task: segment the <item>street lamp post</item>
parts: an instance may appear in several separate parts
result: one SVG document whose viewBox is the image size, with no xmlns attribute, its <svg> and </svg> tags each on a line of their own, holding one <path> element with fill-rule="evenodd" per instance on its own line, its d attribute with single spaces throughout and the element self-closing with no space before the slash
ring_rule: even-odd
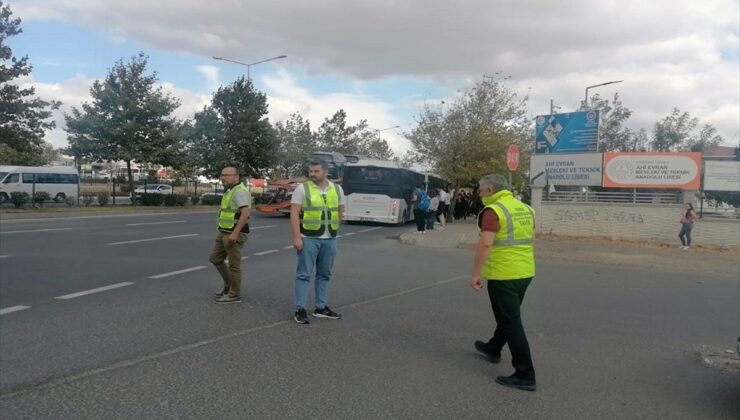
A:
<svg viewBox="0 0 740 420">
<path fill-rule="evenodd" d="M 582 109 L 585 110 L 588 108 L 588 93 L 589 89 L 602 86 L 619 83 L 623 82 L 623 80 L 619 80 L 615 81 L 611 81 L 598 84 L 586 87 L 585 92 L 585 96 L 583 104 Z"/>
<path fill-rule="evenodd" d="M 381 129 L 373 129 L 376 133 L 377 139 L 380 140 L 380 132 L 393 129 L 400 128 L 400 125 L 396 125 L 394 126 Z"/>
<path fill-rule="evenodd" d="M 287 58 L 287 55 L 281 55 L 258 61 L 251 63 L 245 63 L 238 61 L 220 57 L 215 56 L 211 57 L 216 60 L 225 61 L 246 66 L 247 70 L 248 81 L 251 81 L 251 73 L 250 75 L 251 66 L 279 59 Z"/>
</svg>

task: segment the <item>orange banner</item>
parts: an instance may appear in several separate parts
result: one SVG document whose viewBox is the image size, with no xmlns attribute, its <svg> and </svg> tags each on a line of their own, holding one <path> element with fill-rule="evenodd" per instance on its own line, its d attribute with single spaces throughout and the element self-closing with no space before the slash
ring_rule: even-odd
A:
<svg viewBox="0 0 740 420">
<path fill-rule="evenodd" d="M 692 190 L 700 188 L 701 164 L 701 153 L 695 152 L 637 152 L 633 153 L 613 152 L 604 153 L 603 182 L 603 187 L 632 188 L 654 188 Z"/>
</svg>

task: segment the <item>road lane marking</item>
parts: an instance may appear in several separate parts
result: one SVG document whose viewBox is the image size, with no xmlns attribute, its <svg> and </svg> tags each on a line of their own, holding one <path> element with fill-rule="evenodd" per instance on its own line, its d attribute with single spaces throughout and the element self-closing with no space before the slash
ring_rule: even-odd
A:
<svg viewBox="0 0 740 420">
<path fill-rule="evenodd" d="M 124 225 L 130 227 L 139 226 L 152 225 L 169 224 L 184 223 L 187 221 L 185 220 L 181 220 L 177 221 L 171 221 L 153 222 L 139 223 L 129 224 Z"/>
<path fill-rule="evenodd" d="M 278 225 L 268 225 L 264 226 L 260 226 L 250 227 L 250 230 L 253 230 L 262 229 L 275 227 Z"/>
<path fill-rule="evenodd" d="M 66 300 L 88 295 L 101 292 L 123 287 L 135 284 L 134 282 L 124 282 L 120 283 L 88 290 L 70 294 L 61 296 L 55 297 L 55 299 Z"/>
<path fill-rule="evenodd" d="M 109 243 L 106 245 L 119 245 L 137 243 L 155 241 L 170 239 L 182 238 L 186 237 L 199 236 L 199 234 L 187 234 L 183 235 L 179 235 L 163 237 L 144 239 Z"/>
<path fill-rule="evenodd" d="M 241 257 L 241 260 L 245 260 L 249 258 L 248 256 L 245 256 Z"/>
<path fill-rule="evenodd" d="M 10 256 L 8 255 L 0 255 L 0 259 L 7 258 Z"/>
<path fill-rule="evenodd" d="M 374 227 L 372 228 L 365 229 L 358 231 L 361 233 L 363 233 L 372 231 L 384 228 L 382 227 Z"/>
<path fill-rule="evenodd" d="M 4 390 L 0 390 L 0 400 L 7 400 L 14 397 L 37 391 L 53 388 L 110 372 L 139 365 L 148 362 L 183 353 L 217 343 L 249 335 L 293 323 L 295 322 L 291 319 L 257 326 L 211 338 L 143 356 L 117 362 L 109 365 L 70 375 L 47 379 L 43 381 Z M 381 301 L 390 299 L 418 291 L 435 287 L 468 278 L 470 276 L 458 276 L 419 286 L 342 306 L 336 309 L 346 309 L 364 306 Z"/>
<path fill-rule="evenodd" d="M 345 233 L 344 236 L 347 237 L 345 236 L 350 236 L 355 235 L 355 232 L 347 232 L 349 233 Z"/>
<path fill-rule="evenodd" d="M 292 245 L 288 246 L 281 248 L 285 250 L 292 249 L 295 247 Z"/>
<path fill-rule="evenodd" d="M 214 210 L 205 210 L 203 211 L 194 211 L 172 212 L 150 213 L 136 213 L 128 212 L 123 214 L 119 213 L 109 214 L 105 215 L 87 216 L 57 217 L 40 218 L 30 219 L 3 219 L 1 223 L 6 224 L 20 222 L 41 222 L 54 221 L 77 220 L 113 218 L 139 217 L 156 216 L 177 215 L 181 215 L 185 214 L 190 215 L 209 214 L 213 214 Z"/>
<path fill-rule="evenodd" d="M 3 315 L 31 308 L 32 307 L 28 306 L 27 306 L 20 305 L 16 306 L 0 309 L 0 315 Z"/>
<path fill-rule="evenodd" d="M 12 231 L 0 232 L 0 234 L 10 234 L 25 233 L 46 232 L 59 231 L 63 231 L 72 230 L 72 228 L 50 228 L 46 229 L 24 230 Z"/>
<path fill-rule="evenodd" d="M 147 278 L 154 279 L 158 279 L 176 275 L 182 274 L 207 268 L 206 266 L 195 266 L 197 267 L 193 267 L 175 271 L 151 276 Z"/>
<path fill-rule="evenodd" d="M 273 250 L 261 251 L 263 252 L 254 253 L 253 255 L 257 256 L 261 256 L 273 253 L 279 252 L 279 250 L 275 249 L 271 249 Z"/>
</svg>

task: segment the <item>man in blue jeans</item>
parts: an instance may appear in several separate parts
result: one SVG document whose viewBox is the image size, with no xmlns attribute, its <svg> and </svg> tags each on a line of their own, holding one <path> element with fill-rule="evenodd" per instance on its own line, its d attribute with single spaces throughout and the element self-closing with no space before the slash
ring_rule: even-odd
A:
<svg viewBox="0 0 740 420">
<path fill-rule="evenodd" d="M 314 317 L 333 319 L 340 319 L 341 315 L 331 310 L 327 304 L 327 291 L 337 250 L 336 238 L 345 208 L 345 198 L 341 187 L 327 180 L 328 166 L 324 160 L 311 160 L 309 164 L 309 180 L 296 188 L 291 198 L 291 227 L 294 247 L 297 251 L 298 260 L 294 296 L 295 311 L 294 320 L 300 324 L 309 324 L 306 308 L 306 304 L 311 276 L 315 273 L 315 304 Z"/>
</svg>

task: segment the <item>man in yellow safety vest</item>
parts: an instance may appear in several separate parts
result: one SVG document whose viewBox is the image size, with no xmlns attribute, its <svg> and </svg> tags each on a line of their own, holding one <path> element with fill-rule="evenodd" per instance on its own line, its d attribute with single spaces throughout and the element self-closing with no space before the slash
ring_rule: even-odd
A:
<svg viewBox="0 0 740 420">
<path fill-rule="evenodd" d="M 225 190 L 221 202 L 217 223 L 218 234 L 209 260 L 217 269 L 223 280 L 223 289 L 215 294 L 215 301 L 220 304 L 241 303 L 241 250 L 246 242 L 249 231 L 249 226 L 248 222 L 250 217 L 251 197 L 249 190 L 244 184 L 240 182 L 238 170 L 234 167 L 226 167 L 221 171 L 220 178 Z M 228 267 L 225 261 L 228 256 Z"/>
<path fill-rule="evenodd" d="M 327 291 L 337 250 L 337 236 L 345 206 L 345 198 L 341 187 L 327 180 L 328 166 L 325 161 L 318 159 L 309 162 L 309 180 L 296 188 L 293 193 L 291 201 L 291 227 L 294 247 L 297 251 L 298 261 L 294 292 L 294 301 L 295 307 L 294 320 L 300 324 L 309 324 L 306 308 L 310 277 L 315 273 L 315 309 L 312 316 L 320 318 L 340 319 L 341 315 L 331 310 L 327 304 Z"/>
<path fill-rule="evenodd" d="M 520 309 L 525 293 L 535 274 L 534 247 L 534 212 L 532 208 L 515 198 L 509 188 L 507 178 L 497 174 L 491 174 L 481 178 L 479 182 L 479 191 L 484 207 L 479 216 L 480 239 L 476 251 L 470 286 L 477 291 L 483 288 L 483 279 L 487 280 L 487 289 L 497 326 L 492 338 L 488 342 L 476 341 L 475 346 L 477 350 L 487 356 L 491 362 L 498 363 L 501 358 L 501 349 L 508 343 L 515 372 L 512 376 L 501 376 L 496 379 L 497 383 L 509 387 L 531 391 L 536 389 L 535 371 L 533 366 L 530 349 L 521 319 Z"/>
</svg>

